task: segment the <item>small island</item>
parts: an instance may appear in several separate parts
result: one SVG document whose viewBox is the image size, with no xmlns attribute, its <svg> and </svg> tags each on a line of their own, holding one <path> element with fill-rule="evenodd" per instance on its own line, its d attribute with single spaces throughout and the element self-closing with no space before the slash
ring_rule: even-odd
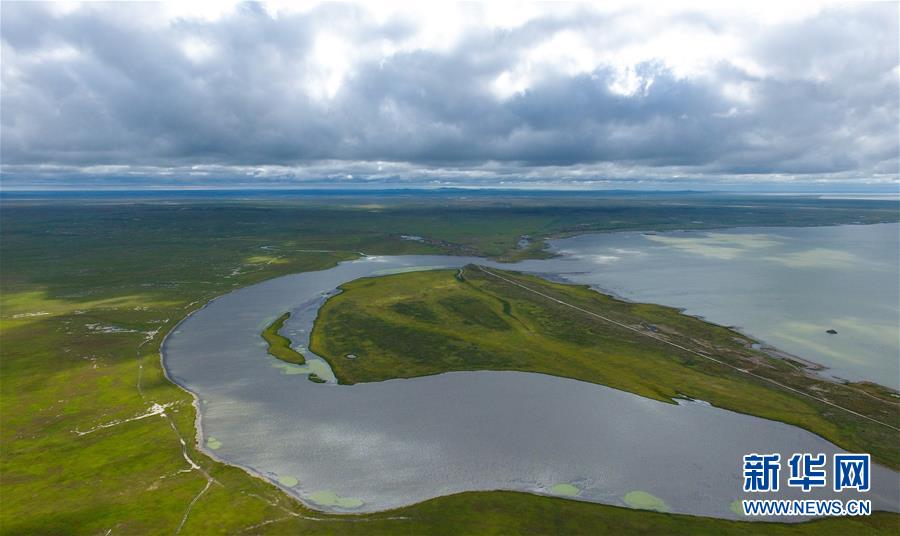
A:
<svg viewBox="0 0 900 536">
<path fill-rule="evenodd" d="M 314 382 L 312 383 L 317 383 L 321 384 L 326 383 L 326 380 L 322 378 L 318 375 L 315 373 L 309 373 L 308 376 L 308 380 Z"/>
<path fill-rule="evenodd" d="M 291 312 L 285 312 L 273 322 L 262 332 L 261 336 L 268 344 L 267 350 L 269 354 L 279 359 L 288 363 L 299 365 L 305 364 L 304 356 L 290 347 L 291 340 L 278 333 L 287 319 L 291 316 Z"/>
</svg>

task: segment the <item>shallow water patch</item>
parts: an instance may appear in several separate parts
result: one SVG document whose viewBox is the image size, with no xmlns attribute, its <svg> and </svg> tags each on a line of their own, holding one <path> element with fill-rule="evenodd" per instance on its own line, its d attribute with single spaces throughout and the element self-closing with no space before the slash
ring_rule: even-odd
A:
<svg viewBox="0 0 900 536">
<path fill-rule="evenodd" d="M 580 492 L 579 488 L 574 485 L 567 483 L 561 483 L 553 486 L 549 488 L 550 493 L 561 496 L 572 497 L 578 496 Z"/>
<path fill-rule="evenodd" d="M 358 508 L 365 503 L 360 498 L 347 497 L 343 497 L 332 491 L 326 490 L 321 490 L 311 493 L 308 497 L 309 500 L 317 505 L 335 507 L 346 509 L 353 509 Z"/>
<path fill-rule="evenodd" d="M 662 512 L 669 512 L 670 508 L 662 499 L 644 491 L 636 490 L 624 494 L 623 499 L 624 503 L 631 508 L 651 510 Z"/>
<path fill-rule="evenodd" d="M 279 369 L 283 375 L 312 375 L 324 381 L 318 383 L 328 383 L 333 384 L 337 383 L 336 377 L 328 364 L 319 358 L 315 357 L 305 356 L 307 362 L 303 365 L 299 365 L 287 363 L 272 358 L 271 367 Z"/>
</svg>

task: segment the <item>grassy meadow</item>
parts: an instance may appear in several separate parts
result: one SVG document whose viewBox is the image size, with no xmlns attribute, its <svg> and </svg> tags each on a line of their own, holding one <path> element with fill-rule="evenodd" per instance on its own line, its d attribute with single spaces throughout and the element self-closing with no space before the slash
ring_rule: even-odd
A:
<svg viewBox="0 0 900 536">
<path fill-rule="evenodd" d="M 437 499 L 395 511 L 363 516 L 332 516 L 310 511 L 271 485 L 207 457 L 195 448 L 195 413 L 190 395 L 165 380 L 158 350 L 165 334 L 190 312 L 223 293 L 283 274 L 324 269 L 361 254 L 448 253 L 469 252 L 503 259 L 542 254 L 539 239 L 523 250 L 516 247 L 521 235 L 537 237 L 593 230 L 689 228 L 763 224 L 806 225 L 897 220 L 892 206 L 838 201 L 703 198 L 698 200 L 623 198 L 572 199 L 396 196 L 387 200 L 352 197 L 261 199 L 36 198 L 21 195 L 0 205 L 0 534 L 24 534 L 453 533 L 486 534 L 633 531 L 652 533 L 753 533 L 758 525 L 648 512 L 514 493 L 469 493 Z M 800 525 L 767 525 L 765 530 L 792 533 L 896 532 L 897 517 L 880 514 L 868 518 L 831 520 Z M 403 240 L 401 234 L 423 236 L 422 242 Z"/>
</svg>

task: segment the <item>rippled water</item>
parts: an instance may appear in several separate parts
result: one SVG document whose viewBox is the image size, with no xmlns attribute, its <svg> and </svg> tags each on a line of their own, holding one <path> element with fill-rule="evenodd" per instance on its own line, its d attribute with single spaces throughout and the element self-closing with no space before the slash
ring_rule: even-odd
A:
<svg viewBox="0 0 900 536">
<path fill-rule="evenodd" d="M 784 351 L 829 367 L 828 374 L 851 380 L 871 380 L 896 389 L 900 387 L 900 224 L 867 225 L 800 228 L 759 228 L 716 231 L 592 234 L 552 242 L 553 249 L 564 256 L 553 261 L 553 269 L 570 281 L 589 284 L 633 301 L 659 303 L 684 308 L 688 314 L 698 315 L 718 324 L 734 326 Z M 527 262 L 525 266 L 539 271 L 541 263 Z M 839 332 L 834 336 L 825 332 L 830 328 Z"/>
<path fill-rule="evenodd" d="M 323 365 L 305 348 L 316 310 L 337 285 L 363 276 L 419 267 L 460 266 L 478 259 L 451 257 L 415 256 L 411 257 L 369 257 L 327 270 L 287 276 L 242 289 L 217 299 L 179 325 L 163 345 L 168 375 L 198 396 L 201 420 L 200 435 L 207 452 L 264 476 L 318 509 L 341 511 L 376 511 L 461 491 L 503 489 L 573 496 L 580 499 L 617 505 L 663 504 L 673 512 L 732 518 L 731 502 L 741 498 L 740 457 L 747 452 L 837 452 L 838 448 L 811 433 L 780 423 L 724 411 L 700 402 L 665 404 L 598 385 L 537 374 L 509 372 L 461 372 L 414 379 L 348 386 L 311 383 L 306 376 L 268 356 L 259 332 L 285 310 L 295 312 L 284 328 L 315 366 Z M 898 509 L 898 474 L 876 466 L 871 497 L 877 509 Z M 539 270 L 552 273 L 564 261 L 559 259 L 541 262 Z M 804 497 L 828 496 L 827 490 Z"/>
</svg>

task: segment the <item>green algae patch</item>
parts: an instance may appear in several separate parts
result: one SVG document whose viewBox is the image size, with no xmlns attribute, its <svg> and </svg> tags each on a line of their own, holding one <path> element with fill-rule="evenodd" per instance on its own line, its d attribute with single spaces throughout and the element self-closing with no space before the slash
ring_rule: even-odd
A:
<svg viewBox="0 0 900 536">
<path fill-rule="evenodd" d="M 206 441 L 206 446 L 210 449 L 215 450 L 219 450 L 217 449 L 221 448 L 222 444 L 217 438 L 213 437 L 208 437 Z"/>
<path fill-rule="evenodd" d="M 304 356 L 292 348 L 290 339 L 281 335 L 278 333 L 287 319 L 291 316 L 291 312 L 286 312 L 269 325 L 261 334 L 262 338 L 268 343 L 268 353 L 277 358 L 288 363 L 302 365 L 306 362 Z"/>
<path fill-rule="evenodd" d="M 745 516 L 743 509 L 742 503 L 739 499 L 730 503 L 729 509 L 734 513 L 739 516 Z"/>
<path fill-rule="evenodd" d="M 636 490 L 627 493 L 623 496 L 623 500 L 628 507 L 639 509 L 652 510 L 660 512 L 669 512 L 670 508 L 663 500 L 653 495 L 643 491 Z"/>
<path fill-rule="evenodd" d="M 565 483 L 561 483 L 553 486 L 549 489 L 550 493 L 561 496 L 572 497 L 578 496 L 580 492 L 579 488 L 571 484 Z"/>
<path fill-rule="evenodd" d="M 313 493 L 309 496 L 309 500 L 314 503 L 321 506 L 333 506 L 345 509 L 354 509 L 361 506 L 365 503 L 358 498 L 346 497 L 342 497 L 334 492 L 326 490 L 322 490 Z"/>
<path fill-rule="evenodd" d="M 294 477 L 285 475 L 286 476 L 278 476 L 278 482 L 282 485 L 288 487 L 293 487 L 298 484 L 298 480 Z"/>
</svg>

